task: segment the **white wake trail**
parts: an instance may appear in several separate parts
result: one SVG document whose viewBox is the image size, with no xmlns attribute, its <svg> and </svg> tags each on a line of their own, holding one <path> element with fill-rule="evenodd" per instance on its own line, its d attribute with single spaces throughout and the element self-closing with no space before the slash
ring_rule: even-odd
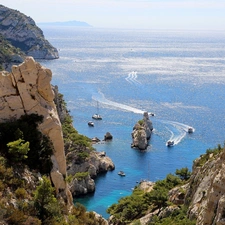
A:
<svg viewBox="0 0 225 225">
<path fill-rule="evenodd" d="M 128 81 L 131 85 L 132 84 L 131 79 L 132 74 L 130 73 L 129 72 L 128 77 L 125 78 L 127 82 Z"/>
<path fill-rule="evenodd" d="M 144 112 L 144 111 L 127 105 L 119 103 L 112 101 L 109 100 L 105 98 L 104 94 L 100 92 L 97 93 L 93 95 L 92 94 L 92 99 L 106 105 L 108 105 L 118 109 L 118 108 L 121 109 L 135 113 L 139 114 L 143 114 Z"/>
<path fill-rule="evenodd" d="M 131 71 L 133 72 L 130 72 L 126 78 L 125 77 L 126 81 L 128 81 L 129 83 L 138 84 L 142 84 L 138 81 L 137 80 L 137 76 L 138 78 L 137 73 L 136 71 Z"/>
<path fill-rule="evenodd" d="M 174 145 L 175 145 L 181 142 L 182 140 L 186 135 L 188 131 L 188 128 L 190 128 L 190 126 L 185 124 L 173 121 L 161 120 L 160 120 L 162 123 L 169 124 L 176 128 L 176 133 L 171 130 L 167 127 L 167 128 L 171 134 L 170 139 L 168 140 L 174 141 Z"/>
</svg>

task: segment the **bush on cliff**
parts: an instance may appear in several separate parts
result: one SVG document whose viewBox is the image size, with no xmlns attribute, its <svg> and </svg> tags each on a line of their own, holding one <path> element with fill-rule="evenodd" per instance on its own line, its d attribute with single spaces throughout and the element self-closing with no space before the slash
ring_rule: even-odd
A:
<svg viewBox="0 0 225 225">
<path fill-rule="evenodd" d="M 32 114 L 30 115 L 23 115 L 20 119 L 8 121 L 0 124 L 0 154 L 7 159 L 9 164 L 14 162 L 23 163 L 28 166 L 32 169 L 38 169 L 41 173 L 46 174 L 44 173 L 49 173 L 52 167 L 52 163 L 50 158 L 53 153 L 53 147 L 51 141 L 44 135 L 38 130 L 38 124 L 42 122 L 43 117 L 36 114 Z M 29 145 L 29 151 L 27 150 Z"/>
<path fill-rule="evenodd" d="M 145 192 L 136 187 L 131 195 L 120 199 L 118 204 L 114 204 L 107 209 L 107 212 L 113 216 L 112 221 L 116 224 L 124 225 L 129 224 L 133 221 L 137 220 L 143 216 L 148 212 L 149 213 L 158 210 L 158 214 L 167 206 L 173 203 L 168 202 L 168 191 L 175 187 L 179 185 L 184 184 L 184 181 L 178 176 L 172 174 L 168 174 L 166 178 L 163 180 L 156 181 L 153 189 L 149 192 Z M 188 221 L 188 225 L 195 224 L 187 218 L 186 214 L 184 214 L 183 221 Z M 156 215 L 154 219 L 155 223 L 148 223 L 151 224 L 160 224 L 159 219 Z M 183 213 L 179 211 L 176 211 L 177 215 L 183 215 Z M 183 223 L 174 223 L 176 224 L 183 225 Z M 173 224 L 172 222 L 167 224 Z M 171 217 L 169 220 L 172 221 Z M 165 224 L 167 223 L 162 223 Z"/>
<path fill-rule="evenodd" d="M 65 148 L 66 153 L 74 150 L 83 152 L 86 148 L 91 149 L 93 149 L 90 138 L 87 137 L 78 133 L 78 132 L 73 126 L 73 121 L 71 116 L 69 115 L 67 115 L 62 122 L 62 127 L 64 140 Z"/>
</svg>

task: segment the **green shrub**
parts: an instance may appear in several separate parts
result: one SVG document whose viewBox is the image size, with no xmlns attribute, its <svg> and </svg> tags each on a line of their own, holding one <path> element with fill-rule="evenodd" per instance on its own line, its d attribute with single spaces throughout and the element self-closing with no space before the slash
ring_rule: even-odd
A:
<svg viewBox="0 0 225 225">
<path fill-rule="evenodd" d="M 23 115 L 20 119 L 8 121 L 0 124 L 0 154 L 6 158 L 7 158 L 9 163 L 13 161 L 19 161 L 23 160 L 24 164 L 28 165 L 32 169 L 38 169 L 41 173 L 46 174 L 44 173 L 49 173 L 52 167 L 51 156 L 53 153 L 53 147 L 51 141 L 44 135 L 38 130 L 38 124 L 43 121 L 43 116 L 35 114 L 29 115 Z M 8 152 L 8 146 L 10 150 Z"/>
<path fill-rule="evenodd" d="M 196 160 L 196 166 L 200 166 L 200 167 L 204 165 L 209 159 L 210 161 L 210 156 L 212 159 L 216 156 L 221 153 L 224 149 L 224 147 L 223 149 L 219 143 L 217 147 L 218 148 L 211 149 L 207 149 L 205 154 L 201 155 L 199 159 Z"/>
<path fill-rule="evenodd" d="M 74 179 L 75 178 L 78 180 L 82 180 L 88 176 L 89 176 L 89 172 L 78 172 L 74 175 Z"/>
<path fill-rule="evenodd" d="M 62 216 L 61 213 L 59 205 L 56 198 L 55 199 L 54 193 L 55 191 L 51 184 L 50 180 L 49 180 L 45 175 L 37 188 L 34 193 L 34 205 L 38 212 L 38 217 L 43 223 L 44 224 L 52 224 L 48 221 L 51 220 L 54 218 L 59 218 Z"/>
<path fill-rule="evenodd" d="M 26 198 L 27 194 L 26 190 L 23 188 L 20 187 L 18 188 L 17 189 L 15 192 L 16 197 L 22 199 Z"/>
<path fill-rule="evenodd" d="M 29 142 L 25 142 L 25 141 L 19 138 L 18 140 L 10 142 L 7 145 L 9 154 L 13 155 L 12 156 L 11 158 L 15 160 L 16 161 L 20 161 L 24 159 L 27 159 L 28 157 L 27 155 L 29 150 L 30 150 L 29 146 Z"/>
<path fill-rule="evenodd" d="M 144 120 L 142 119 L 143 120 L 139 120 L 138 122 L 142 127 L 144 124 Z"/>
</svg>

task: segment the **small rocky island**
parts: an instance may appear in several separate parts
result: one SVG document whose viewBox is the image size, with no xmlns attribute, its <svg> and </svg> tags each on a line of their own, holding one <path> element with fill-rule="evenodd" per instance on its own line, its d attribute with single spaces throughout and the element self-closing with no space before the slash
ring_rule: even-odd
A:
<svg viewBox="0 0 225 225">
<path fill-rule="evenodd" d="M 152 132 L 153 128 L 153 126 L 151 120 L 150 121 L 148 112 L 144 112 L 143 117 L 143 119 L 138 121 L 133 128 L 132 137 L 133 141 L 131 145 L 132 148 L 137 148 L 141 150 L 145 150 L 146 149 L 148 145 L 148 141 L 151 137 Z"/>
</svg>

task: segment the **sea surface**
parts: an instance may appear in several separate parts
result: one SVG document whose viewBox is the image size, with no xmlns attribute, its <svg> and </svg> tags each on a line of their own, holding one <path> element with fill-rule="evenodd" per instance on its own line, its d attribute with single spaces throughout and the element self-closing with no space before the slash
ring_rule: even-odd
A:
<svg viewBox="0 0 225 225">
<path fill-rule="evenodd" d="M 53 73 L 52 84 L 58 85 L 59 91 L 63 94 L 74 120 L 74 125 L 78 132 L 91 138 L 96 137 L 103 139 L 106 132 L 110 132 L 113 136 L 113 141 L 95 145 L 96 151 L 105 151 L 115 164 L 115 170 L 101 175 L 96 179 L 96 193 L 80 198 L 76 198 L 73 202 L 80 202 L 86 206 L 87 210 L 93 210 L 108 218 L 106 209 L 121 198 L 130 194 L 139 181 L 144 179 L 154 181 L 165 178 L 168 173 L 174 173 L 177 168 L 188 167 L 191 171 L 193 161 L 208 149 L 215 147 L 219 144 L 223 145 L 225 138 L 225 31 L 176 31 L 144 30 L 127 30 L 65 27 L 46 27 L 42 27 L 46 38 L 59 50 L 60 59 L 48 61 L 40 61 L 42 65 L 51 69 Z M 131 148 L 131 134 L 133 127 L 137 121 L 142 119 L 144 111 L 152 112 L 156 116 L 150 117 L 154 128 L 152 136 L 146 151 L 141 151 Z M 103 117 L 103 121 L 95 121 L 95 127 L 90 127 L 86 124 L 97 111 Z M 167 140 L 173 140 L 175 144 L 172 148 L 166 146 Z M 117 174 L 121 169 L 127 175 L 123 178 Z M 190 134 L 186 131 L 190 126 L 194 128 L 194 132 Z"/>
</svg>

